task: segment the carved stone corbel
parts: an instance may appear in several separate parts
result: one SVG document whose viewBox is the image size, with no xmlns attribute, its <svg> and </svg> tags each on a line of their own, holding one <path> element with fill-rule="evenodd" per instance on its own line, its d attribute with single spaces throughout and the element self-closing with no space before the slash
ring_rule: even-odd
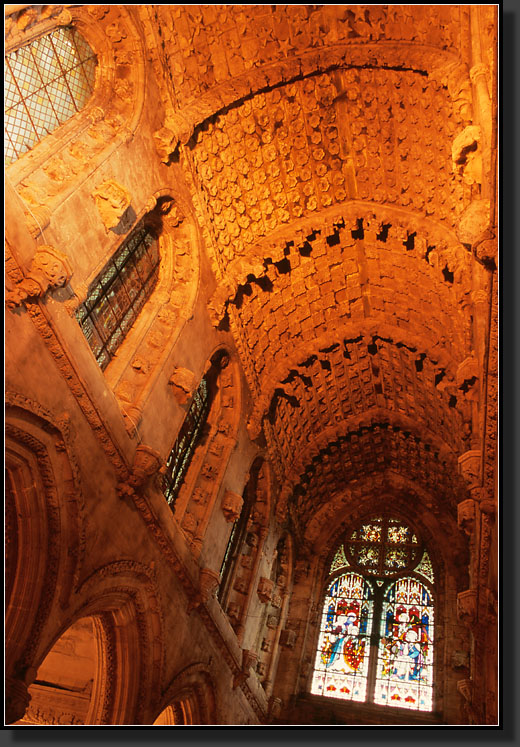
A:
<svg viewBox="0 0 520 747">
<path fill-rule="evenodd" d="M 263 603 L 267 603 L 271 601 L 273 593 L 274 584 L 273 580 L 263 577 L 259 579 L 257 591 L 258 596 Z"/>
<path fill-rule="evenodd" d="M 470 537 L 475 531 L 476 507 L 475 501 L 471 499 L 468 499 L 458 504 L 457 509 L 457 515 L 458 527 Z"/>
<path fill-rule="evenodd" d="M 130 482 L 133 487 L 139 487 L 143 486 L 147 479 L 157 473 L 163 465 L 163 461 L 160 455 L 156 451 L 141 443 L 137 448 L 135 453 Z"/>
<path fill-rule="evenodd" d="M 200 591 L 200 595 L 201 603 L 207 603 L 211 597 L 215 595 L 221 581 L 220 574 L 213 570 L 208 568 L 201 568 L 199 577 Z"/>
<path fill-rule="evenodd" d="M 468 590 L 457 594 L 457 615 L 460 622 L 467 626 L 472 626 L 476 619 L 477 605 L 477 594 L 476 590 Z"/>
<path fill-rule="evenodd" d="M 193 372 L 184 368 L 175 368 L 168 382 L 172 389 L 172 392 L 175 398 L 180 405 L 186 404 L 191 398 L 196 388 L 197 383 Z"/>
<path fill-rule="evenodd" d="M 6 303 L 9 308 L 14 308 L 26 302 L 32 298 L 41 298 L 51 289 L 62 287 L 67 284 L 72 275 L 72 267 L 67 257 L 51 245 L 43 245 L 38 247 L 31 263 L 29 271 L 25 278 L 17 284 L 13 290 L 6 292 Z"/>
<path fill-rule="evenodd" d="M 117 226 L 130 204 L 132 199 L 130 192 L 114 180 L 107 180 L 99 185 L 93 190 L 92 195 L 95 201 L 103 223 L 107 231 Z"/>
<path fill-rule="evenodd" d="M 463 212 L 460 217 L 456 232 L 457 237 L 462 244 L 473 248 L 484 238 L 490 238 L 484 233 L 488 230 L 490 222 L 490 201 L 482 199 L 480 200 L 473 200 Z"/>
<path fill-rule="evenodd" d="M 243 504 L 243 500 L 241 496 L 229 490 L 226 490 L 223 496 L 221 504 L 221 508 L 227 522 L 235 522 L 240 516 Z"/>
<path fill-rule="evenodd" d="M 163 461 L 159 454 L 146 445 L 140 444 L 137 448 L 134 457 L 131 473 L 127 481 L 119 484 L 118 489 L 118 493 L 121 498 L 128 497 L 132 497 L 145 485 L 149 478 L 157 474 L 164 466 Z"/>
<path fill-rule="evenodd" d="M 479 482 L 481 465 L 481 454 L 480 450 L 470 450 L 461 455 L 458 459 L 458 464 L 459 472 L 467 483 L 469 488 L 471 489 L 479 486 Z"/>
<path fill-rule="evenodd" d="M 456 374 L 456 384 L 460 391 L 461 389 L 468 400 L 473 400 L 477 399 L 479 393 L 477 384 L 479 377 L 479 370 L 478 363 L 475 357 L 471 356 L 467 358 L 458 366 Z"/>
<path fill-rule="evenodd" d="M 293 648 L 296 642 L 297 635 L 295 630 L 289 629 L 285 629 L 281 631 L 280 638 L 280 645 L 289 648 Z"/>
<path fill-rule="evenodd" d="M 268 707 L 268 713 L 270 719 L 275 719 L 279 717 L 281 713 L 283 702 L 280 698 L 272 696 L 269 700 Z"/>
<path fill-rule="evenodd" d="M 234 689 L 244 682 L 249 677 L 250 669 L 256 665 L 258 658 L 258 654 L 250 650 L 244 649 L 242 651 L 242 663 L 241 670 L 234 676 L 233 689 Z"/>
</svg>

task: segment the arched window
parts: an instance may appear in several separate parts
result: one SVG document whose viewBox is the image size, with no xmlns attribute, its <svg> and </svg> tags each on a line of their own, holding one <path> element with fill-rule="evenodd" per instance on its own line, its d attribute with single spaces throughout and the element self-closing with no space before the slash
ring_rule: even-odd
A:
<svg viewBox="0 0 520 747">
<path fill-rule="evenodd" d="M 157 237 L 153 229 L 148 226 L 141 225 L 132 234 L 109 261 L 103 270 L 90 287 L 86 300 L 76 311 L 76 316 L 100 367 L 103 371 L 114 356 L 153 290 L 157 282 L 160 260 Z"/>
<path fill-rule="evenodd" d="M 220 571 L 220 576 L 221 580 L 217 594 L 217 598 L 222 606 L 225 607 L 231 584 L 234 569 L 243 544 L 245 539 L 249 520 L 253 503 L 253 492 L 246 487 L 244 494 L 244 500 L 240 515 L 233 525 L 225 552 Z"/>
<path fill-rule="evenodd" d="M 433 657 L 434 623 L 433 571 L 429 556 L 413 529 L 399 519 L 383 516 L 366 521 L 348 534 L 338 547 L 330 568 L 323 609 L 311 693 L 348 700 L 426 711 L 433 709 Z"/>
<path fill-rule="evenodd" d="M 87 43 L 73 27 L 64 27 L 56 30 L 6 55 L 4 70 L 5 104 L 5 165 L 12 163 L 85 106 L 93 92 L 95 79 L 96 57 Z"/>
<path fill-rule="evenodd" d="M 211 378 L 208 373 L 202 379 L 195 393 L 174 445 L 167 461 L 163 482 L 163 492 L 169 505 L 173 508 L 179 491 L 191 461 L 196 447 L 200 440 L 210 410 L 211 400 Z"/>
</svg>

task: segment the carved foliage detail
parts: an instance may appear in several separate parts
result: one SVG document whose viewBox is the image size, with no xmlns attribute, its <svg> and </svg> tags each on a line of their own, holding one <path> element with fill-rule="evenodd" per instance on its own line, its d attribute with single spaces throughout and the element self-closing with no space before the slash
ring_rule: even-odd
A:
<svg viewBox="0 0 520 747">
<path fill-rule="evenodd" d="M 38 247 L 31 263 L 29 271 L 25 278 L 16 284 L 14 289 L 6 293 L 6 303 L 9 308 L 14 308 L 30 299 L 44 296 L 48 290 L 64 286 L 70 279 L 72 275 L 72 266 L 66 256 L 49 244 Z"/>
</svg>

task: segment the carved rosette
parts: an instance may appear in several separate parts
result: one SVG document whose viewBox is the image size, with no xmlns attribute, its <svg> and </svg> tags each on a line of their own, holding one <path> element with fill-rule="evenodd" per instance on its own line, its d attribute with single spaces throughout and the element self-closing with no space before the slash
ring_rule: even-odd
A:
<svg viewBox="0 0 520 747">
<path fill-rule="evenodd" d="M 258 596 L 263 603 L 269 603 L 272 598 L 274 586 L 274 582 L 270 579 L 263 577 L 260 578 L 257 590 Z"/>
<path fill-rule="evenodd" d="M 31 298 L 43 297 L 48 290 L 62 287 L 68 283 L 72 275 L 72 267 L 66 255 L 49 245 L 43 245 L 38 247 L 32 260 L 28 274 L 10 291 L 6 292 L 6 303 L 9 308 L 15 308 Z"/>
<path fill-rule="evenodd" d="M 468 590 L 457 594 L 457 615 L 460 622 L 467 626 L 472 626 L 476 619 L 477 609 L 477 590 Z"/>
<path fill-rule="evenodd" d="M 243 500 L 241 496 L 231 491 L 226 490 L 222 499 L 221 506 L 222 510 L 227 522 L 231 523 L 236 521 L 239 517 L 243 506 Z"/>
</svg>

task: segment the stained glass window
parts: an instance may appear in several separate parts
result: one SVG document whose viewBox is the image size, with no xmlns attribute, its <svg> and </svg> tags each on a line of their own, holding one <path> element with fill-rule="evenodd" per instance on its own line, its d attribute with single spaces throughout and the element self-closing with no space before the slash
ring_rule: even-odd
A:
<svg viewBox="0 0 520 747">
<path fill-rule="evenodd" d="M 432 585 L 434 579 L 432 563 L 417 534 L 410 526 L 398 519 L 383 516 L 365 522 L 347 534 L 334 553 L 323 607 L 311 693 L 336 698 L 425 711 L 433 709 L 433 659 L 434 609 Z"/>
<path fill-rule="evenodd" d="M 319 641 L 311 692 L 347 700 L 362 701 L 366 700 L 370 637 L 372 625 L 373 591 L 372 586 L 360 574 L 348 573 L 335 579 L 328 588 L 322 615 Z"/>
<path fill-rule="evenodd" d="M 204 377 L 193 397 L 190 407 L 182 425 L 179 434 L 168 459 L 163 482 L 163 492 L 170 506 L 173 507 L 179 490 L 188 468 L 196 446 L 200 439 L 210 408 L 210 388 L 208 379 Z"/>
<path fill-rule="evenodd" d="M 6 55 L 4 70 L 5 116 L 5 165 L 12 163 L 85 106 L 93 92 L 95 78 L 96 58 L 90 47 L 73 27 L 60 28 Z"/>
<path fill-rule="evenodd" d="M 365 523 L 350 533 L 345 544 L 348 559 L 354 565 L 373 575 L 390 575 L 396 571 L 405 569 L 416 565 L 420 555 L 420 549 L 417 536 L 411 528 L 398 520 L 387 517 L 380 517 Z"/>
<path fill-rule="evenodd" d="M 153 290 L 157 281 L 160 261 L 158 242 L 149 229 L 141 226 L 129 238 L 109 261 L 98 277 L 91 286 L 86 300 L 77 310 L 76 317 L 101 369 L 105 369 L 124 339 Z"/>
<path fill-rule="evenodd" d="M 379 643 L 375 703 L 428 711 L 432 710 L 433 628 L 434 613 L 431 593 L 421 582 L 414 578 L 401 578 L 389 586 L 384 596 Z"/>
</svg>

